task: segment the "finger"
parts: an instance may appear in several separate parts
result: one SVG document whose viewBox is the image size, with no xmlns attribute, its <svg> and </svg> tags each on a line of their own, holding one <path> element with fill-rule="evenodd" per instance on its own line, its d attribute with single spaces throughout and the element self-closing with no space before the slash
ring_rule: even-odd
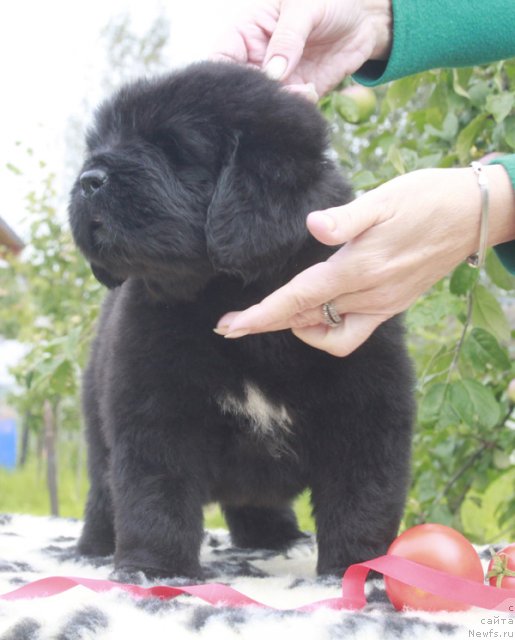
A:
<svg viewBox="0 0 515 640">
<path fill-rule="evenodd" d="M 213 330 L 217 333 L 221 335 L 225 335 L 228 331 L 231 325 L 242 312 L 243 311 L 232 311 L 225 314 L 219 319 L 215 329 Z"/>
<path fill-rule="evenodd" d="M 218 322 L 214 330 L 219 335 L 226 337 L 239 337 L 253 333 L 270 332 L 315 325 L 325 321 L 321 306 L 317 309 L 311 309 L 297 314 L 292 317 L 282 319 L 270 322 L 265 325 L 261 325 L 257 328 L 246 328 L 242 334 L 242 328 L 238 328 L 240 323 L 236 321 L 242 313 L 247 313 L 242 311 L 230 312 L 224 315 Z M 248 325 L 244 316 L 242 323 Z"/>
<path fill-rule="evenodd" d="M 316 104 L 319 100 L 319 96 L 317 92 L 314 84 L 310 82 L 306 84 L 290 84 L 283 87 L 285 91 L 299 95 L 305 98 L 309 101 Z"/>
<path fill-rule="evenodd" d="M 307 39 L 314 26 L 314 11 L 309 5 L 304 3 L 299 6 L 298 0 L 283 0 L 280 7 L 280 14 L 268 46 L 264 61 L 264 71 L 275 80 L 281 80 L 288 77 L 297 66 L 302 56 Z"/>
<path fill-rule="evenodd" d="M 373 315 L 384 315 L 390 317 L 406 310 L 410 304 L 410 300 L 404 297 L 402 289 L 397 300 L 395 289 L 387 291 L 369 289 L 353 292 L 331 299 L 331 305 L 341 317 L 360 314 Z M 326 323 L 322 304 L 316 307 L 304 310 L 292 316 L 271 322 L 259 327 L 259 332 L 264 332 L 311 327 Z M 244 311 L 226 313 L 219 321 L 215 332 L 221 335 L 225 335 L 233 330 L 239 330 L 239 323 L 235 322 Z M 245 324 L 245 317 L 242 322 Z"/>
<path fill-rule="evenodd" d="M 212 60 L 229 61 L 261 68 L 269 40 L 269 34 L 276 24 L 276 12 L 264 4 L 254 10 L 246 9 L 241 16 L 235 17 L 233 25 L 220 34 L 210 57 Z"/>
<path fill-rule="evenodd" d="M 397 287 L 392 285 L 388 290 L 382 288 L 374 289 L 365 289 L 354 292 L 350 292 L 323 302 L 330 302 L 332 307 L 342 318 L 349 314 L 384 315 L 390 317 L 405 311 L 413 300 L 408 297 L 401 285 L 397 293 Z M 297 329 L 315 326 L 321 324 L 326 324 L 326 318 L 323 311 L 323 303 L 317 307 L 305 310 L 280 322 L 277 322 L 266 327 L 266 331 L 273 331 L 285 329 Z M 233 316 L 232 320 L 237 319 Z"/>
<path fill-rule="evenodd" d="M 390 218 L 390 214 L 387 204 L 377 196 L 377 190 L 374 190 L 345 205 L 324 210 L 311 212 L 307 218 L 307 227 L 311 234 L 322 243 L 329 245 L 338 245 L 352 240 L 368 229 Z"/>
<path fill-rule="evenodd" d="M 378 326 L 389 317 L 382 315 L 348 314 L 342 319 L 342 323 L 336 327 L 329 327 L 325 325 L 319 325 L 292 330 L 295 336 L 307 344 L 315 348 L 325 351 L 331 355 L 342 357 L 347 356 L 364 343 Z"/>
<path fill-rule="evenodd" d="M 243 64 L 247 63 L 249 60 L 249 54 L 245 40 L 242 33 L 236 29 L 234 29 L 229 33 L 224 34 L 223 38 L 220 38 L 213 51 L 210 55 L 209 59 L 216 62 L 231 62 Z"/>
<path fill-rule="evenodd" d="M 290 327 L 290 319 L 308 310 L 319 307 L 326 302 L 339 294 L 344 293 L 345 281 L 340 281 L 339 275 L 335 273 L 334 264 L 327 262 L 323 262 L 312 266 L 293 278 L 290 282 L 266 297 L 262 302 L 239 313 L 236 317 L 229 315 L 229 325 L 225 327 L 227 333 L 246 331 L 246 333 L 253 333 Z M 218 324 L 219 328 L 226 316 Z"/>
<path fill-rule="evenodd" d="M 324 302 L 330 302 L 333 309 L 341 316 L 348 314 L 387 315 L 394 315 L 405 311 L 418 296 L 410 296 L 410 291 L 406 289 L 406 285 L 404 281 L 389 280 L 386 285 L 376 280 L 374 286 L 347 292 Z M 320 322 L 321 308 L 307 310 L 292 319 L 292 327 L 298 327 L 316 324 Z"/>
<path fill-rule="evenodd" d="M 345 295 L 325 300 L 319 305 L 315 307 L 301 311 L 294 315 L 286 319 L 272 323 L 266 327 L 266 331 L 273 331 L 285 329 L 294 329 L 317 325 L 326 323 L 326 318 L 323 311 L 323 306 L 325 302 L 330 302 L 333 309 L 341 316 L 351 313 L 376 314 L 384 312 L 394 314 L 403 311 L 405 307 L 394 310 L 389 303 L 389 299 L 385 300 L 382 294 L 379 294 L 371 289 L 367 289 L 354 292 L 346 293 Z M 235 321 L 238 314 L 231 314 L 230 322 Z"/>
</svg>

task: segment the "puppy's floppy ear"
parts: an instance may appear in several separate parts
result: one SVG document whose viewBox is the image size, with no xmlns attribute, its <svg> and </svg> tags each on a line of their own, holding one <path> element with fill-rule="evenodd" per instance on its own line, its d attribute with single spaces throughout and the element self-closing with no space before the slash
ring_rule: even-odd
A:
<svg viewBox="0 0 515 640">
<path fill-rule="evenodd" d="M 114 275 L 105 269 L 93 263 L 90 264 L 92 272 L 96 279 L 102 284 L 108 288 L 111 289 L 115 288 L 119 286 L 124 282 L 124 278 L 120 278 Z"/>
<path fill-rule="evenodd" d="M 220 173 L 207 214 L 206 235 L 208 254 L 213 265 L 217 270 L 241 276 L 248 282 L 268 271 L 280 268 L 301 246 L 308 236 L 305 223 L 305 218 L 310 209 L 305 197 L 306 193 L 295 162 L 287 159 L 283 164 L 281 156 L 267 148 L 244 148 L 237 138 L 227 160 Z"/>
</svg>

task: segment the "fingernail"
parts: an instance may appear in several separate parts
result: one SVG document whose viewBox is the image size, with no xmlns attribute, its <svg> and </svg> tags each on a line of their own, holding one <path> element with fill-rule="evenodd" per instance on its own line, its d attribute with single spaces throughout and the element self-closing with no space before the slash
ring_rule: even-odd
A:
<svg viewBox="0 0 515 640">
<path fill-rule="evenodd" d="M 313 83 L 309 83 L 307 86 L 306 92 L 305 93 L 305 97 L 312 102 L 317 103 L 319 99 L 319 96 Z"/>
<path fill-rule="evenodd" d="M 228 333 L 223 337 L 231 339 L 239 338 L 245 336 L 249 334 L 249 331 L 246 329 L 238 329 Z"/>
<path fill-rule="evenodd" d="M 288 65 L 288 62 L 286 58 L 282 56 L 273 56 L 266 65 L 264 69 L 265 72 L 268 77 L 274 80 L 280 80 L 284 74 Z"/>
<path fill-rule="evenodd" d="M 308 83 L 304 85 L 288 85 L 284 87 L 289 91 L 298 95 L 302 95 L 306 99 L 310 101 L 310 102 L 317 103 L 319 99 L 319 96 L 313 83 Z"/>
<path fill-rule="evenodd" d="M 218 326 L 212 330 L 216 333 L 218 335 L 225 336 L 229 328 L 229 325 L 220 325 L 222 326 Z"/>
<path fill-rule="evenodd" d="M 328 231 L 333 232 L 336 230 L 336 222 L 333 217 L 325 213 L 321 212 L 317 212 L 310 214 L 316 219 L 323 224 L 323 225 Z"/>
</svg>

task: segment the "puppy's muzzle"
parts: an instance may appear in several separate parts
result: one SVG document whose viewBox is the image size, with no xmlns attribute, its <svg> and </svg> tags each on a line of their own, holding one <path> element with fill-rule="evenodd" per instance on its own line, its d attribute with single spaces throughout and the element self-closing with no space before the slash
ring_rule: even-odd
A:
<svg viewBox="0 0 515 640">
<path fill-rule="evenodd" d="M 80 175 L 79 179 L 82 195 L 85 197 L 90 197 L 92 196 L 104 187 L 108 180 L 108 175 L 103 169 L 92 169 L 84 172 Z"/>
</svg>

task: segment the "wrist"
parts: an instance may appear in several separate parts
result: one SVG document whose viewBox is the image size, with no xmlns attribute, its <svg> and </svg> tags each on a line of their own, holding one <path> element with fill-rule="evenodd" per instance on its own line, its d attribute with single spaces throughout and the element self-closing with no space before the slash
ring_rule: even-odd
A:
<svg viewBox="0 0 515 640">
<path fill-rule="evenodd" d="M 488 246 L 494 246 L 498 244 L 515 240 L 515 193 L 509 176 L 503 165 L 488 165 L 484 168 L 489 184 L 490 210 L 490 217 L 488 241 Z"/>
<path fill-rule="evenodd" d="M 389 56 L 391 50 L 393 35 L 393 19 L 392 0 L 363 0 L 363 8 L 367 17 L 371 22 L 375 35 L 375 44 L 370 59 L 375 60 L 386 60 Z"/>
<path fill-rule="evenodd" d="M 506 170 L 500 165 L 484 165 L 482 170 L 486 176 L 488 193 L 488 219 L 486 241 L 486 247 L 492 247 L 515 239 L 515 197 L 512 184 Z M 483 210 L 481 189 L 478 183 L 478 179 L 471 167 L 457 169 L 448 169 L 444 171 L 455 173 L 456 179 L 453 189 L 457 194 L 461 194 L 461 200 L 457 202 L 456 216 L 460 221 L 462 232 L 460 244 L 461 259 L 463 260 L 477 253 L 480 247 Z"/>
</svg>

